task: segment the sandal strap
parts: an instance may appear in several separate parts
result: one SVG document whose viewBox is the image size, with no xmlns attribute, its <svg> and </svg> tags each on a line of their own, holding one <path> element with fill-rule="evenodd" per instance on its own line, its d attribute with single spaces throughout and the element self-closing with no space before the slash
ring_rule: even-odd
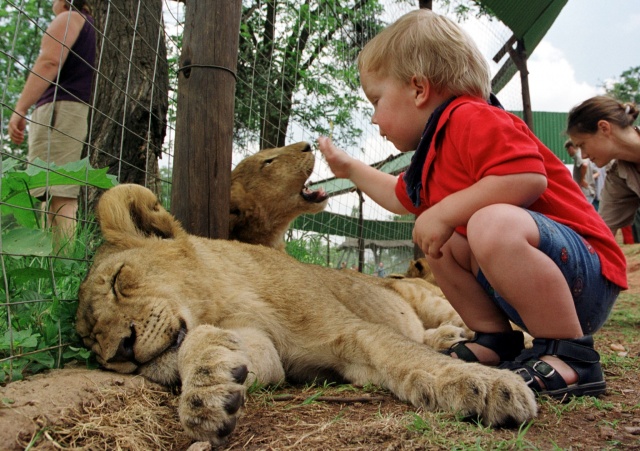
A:
<svg viewBox="0 0 640 451">
<path fill-rule="evenodd" d="M 533 340 L 533 346 L 520 354 L 515 360 L 521 362 L 539 358 L 540 356 L 551 355 L 559 357 L 575 370 L 574 364 L 595 364 L 600 361 L 600 357 L 598 353 L 594 348 L 594 344 L 592 336 L 586 336 L 576 339 L 551 339 L 537 338 Z"/>
<path fill-rule="evenodd" d="M 469 362 L 477 362 L 478 360 L 474 353 L 466 346 L 469 343 L 474 343 L 492 350 L 498 355 L 501 362 L 505 361 L 514 360 L 521 352 L 524 348 L 524 336 L 522 332 L 514 330 L 505 332 L 489 333 L 476 332 L 475 337 L 471 340 L 458 342 L 444 352 L 449 355 L 455 352 L 459 359 Z"/>
<path fill-rule="evenodd" d="M 462 360 L 466 362 L 477 362 L 479 361 L 475 354 L 465 345 L 468 343 L 473 342 L 473 340 L 464 341 L 458 342 L 451 346 L 448 350 L 442 351 L 444 353 L 448 355 L 455 353 L 458 359 Z"/>
<path fill-rule="evenodd" d="M 512 362 L 504 362 L 499 368 L 510 370 L 520 375 L 533 390 L 539 393 L 555 393 L 562 394 L 567 391 L 568 387 L 565 381 L 553 367 L 539 358 L 548 355 L 558 357 L 575 371 L 578 376 L 577 388 L 593 386 L 599 391 L 604 390 L 604 383 L 599 354 L 595 351 L 593 339 L 590 335 L 577 339 L 544 339 L 538 338 L 534 339 L 532 348 L 525 350 Z M 543 383 L 544 387 L 539 384 L 536 377 Z"/>
<path fill-rule="evenodd" d="M 565 360 L 570 366 L 572 361 L 594 364 L 600 362 L 600 357 L 597 351 L 595 351 L 593 339 L 590 335 L 578 339 L 566 340 L 544 339 L 534 339 L 532 348 L 539 352 L 538 356 L 545 355 L 552 355 L 557 356 Z"/>
<path fill-rule="evenodd" d="M 529 387 L 536 392 L 540 392 L 549 391 L 566 388 L 567 384 L 555 369 L 545 361 L 535 360 L 507 362 L 499 367 L 502 369 L 508 369 L 521 376 Z M 540 385 L 536 377 L 543 382 L 544 387 Z"/>
</svg>

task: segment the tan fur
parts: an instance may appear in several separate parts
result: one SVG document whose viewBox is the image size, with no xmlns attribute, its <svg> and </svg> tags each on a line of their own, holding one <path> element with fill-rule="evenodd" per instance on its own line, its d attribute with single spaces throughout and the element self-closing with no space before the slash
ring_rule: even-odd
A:
<svg viewBox="0 0 640 451">
<path fill-rule="evenodd" d="M 437 349 L 448 349 L 456 342 L 472 338 L 475 334 L 466 325 L 447 299 L 437 284 L 425 259 L 411 260 L 406 274 L 392 274 L 388 277 L 401 281 L 397 285 L 401 290 L 401 294 L 413 308 L 425 327 L 425 343 Z M 448 335 L 449 340 L 445 339 Z"/>
<path fill-rule="evenodd" d="M 283 236 L 293 220 L 300 215 L 306 213 L 316 213 L 323 210 L 327 203 L 327 194 L 322 190 L 313 192 L 303 189 L 304 183 L 312 172 L 315 160 L 309 144 L 305 142 L 299 142 L 285 147 L 263 150 L 242 160 L 232 172 L 230 235 L 232 239 L 252 244 L 260 244 L 280 250 L 284 250 Z M 472 333 L 466 326 L 436 285 L 413 281 L 398 283 L 396 291 L 408 300 L 426 329 L 424 342 L 437 349 L 447 349 L 457 342 L 471 337 Z M 412 262 L 415 274 L 413 277 L 419 277 L 420 262 Z M 375 279 L 371 276 L 367 276 L 366 283 L 374 283 Z"/>
<path fill-rule="evenodd" d="M 419 278 L 424 280 L 437 287 L 437 282 L 425 258 L 419 258 L 419 259 L 411 261 L 405 275 L 410 278 Z"/>
<path fill-rule="evenodd" d="M 304 185 L 313 170 L 315 159 L 308 142 L 300 142 L 280 148 L 265 149 L 242 160 L 231 173 L 230 220 L 230 238 L 250 244 L 260 244 L 284 251 L 283 237 L 293 219 L 304 213 L 318 213 L 326 207 L 328 197 L 323 190 L 315 191 L 306 190 Z"/>
<path fill-rule="evenodd" d="M 459 315 L 444 296 L 440 288 L 420 278 L 405 278 L 396 280 L 393 287 L 411 307 L 421 321 L 425 331 L 423 342 L 437 350 L 446 350 L 459 341 L 472 338 L 474 334 L 465 324 Z"/>
<path fill-rule="evenodd" d="M 160 206 L 152 192 L 138 185 L 120 185 L 104 193 L 96 210 L 106 242 L 100 247 L 88 275 L 80 287 L 76 329 L 104 368 L 124 373 L 137 373 L 164 384 L 182 384 L 179 413 L 184 429 L 195 439 L 220 443 L 231 433 L 242 410 L 247 385 L 255 381 L 271 385 L 287 378 L 303 381 L 331 375 L 358 385 L 372 383 L 385 387 L 402 400 L 427 409 L 443 409 L 481 417 L 485 424 L 523 423 L 536 415 L 535 397 L 520 376 L 511 372 L 455 360 L 423 345 L 424 327 L 399 292 L 396 279 L 371 278 L 352 271 L 342 271 L 304 264 L 274 249 L 231 241 L 211 240 L 187 234 L 173 217 Z"/>
</svg>

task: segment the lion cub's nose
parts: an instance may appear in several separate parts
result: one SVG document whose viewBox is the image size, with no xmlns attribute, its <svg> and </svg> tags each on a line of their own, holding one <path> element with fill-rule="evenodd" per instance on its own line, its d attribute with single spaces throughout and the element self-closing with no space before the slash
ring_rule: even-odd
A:
<svg viewBox="0 0 640 451">
<path fill-rule="evenodd" d="M 308 152 L 312 150 L 311 147 L 311 145 L 307 142 L 305 142 L 302 151 L 304 152 Z"/>
<path fill-rule="evenodd" d="M 112 358 L 108 360 L 109 363 L 124 362 L 134 362 L 135 360 L 134 346 L 136 337 L 135 330 L 132 325 L 131 330 L 131 335 L 122 339 L 115 354 Z"/>
</svg>

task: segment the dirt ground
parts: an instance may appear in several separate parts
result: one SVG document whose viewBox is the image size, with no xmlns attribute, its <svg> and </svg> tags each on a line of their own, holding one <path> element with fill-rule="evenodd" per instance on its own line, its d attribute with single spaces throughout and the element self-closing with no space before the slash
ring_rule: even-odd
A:
<svg viewBox="0 0 640 451">
<path fill-rule="evenodd" d="M 525 430 L 487 428 L 447 413 L 421 412 L 381 390 L 344 387 L 285 387 L 251 395 L 236 429 L 230 436 L 224 450 L 406 450 L 439 449 L 640 449 L 640 326 L 635 313 L 624 327 L 605 327 L 596 337 L 596 347 L 602 355 L 608 387 L 607 393 L 599 399 L 589 398 L 564 404 L 541 398 L 539 416 Z M 185 450 L 191 446 L 190 451 L 211 449 L 208 444 L 191 442 L 183 433 L 177 418 L 177 396 L 140 378 L 77 368 L 66 368 L 0 387 L 0 450 L 36 449 L 41 450 L 68 449 Z M 627 256 L 630 289 L 619 301 L 620 307 L 637 313 L 640 306 L 640 245 L 623 246 Z"/>
</svg>

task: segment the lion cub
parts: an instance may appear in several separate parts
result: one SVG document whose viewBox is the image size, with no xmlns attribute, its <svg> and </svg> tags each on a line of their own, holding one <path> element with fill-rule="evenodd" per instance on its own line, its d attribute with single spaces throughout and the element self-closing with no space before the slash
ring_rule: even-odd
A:
<svg viewBox="0 0 640 451">
<path fill-rule="evenodd" d="M 93 351 L 102 367 L 118 372 L 139 374 L 164 385 L 181 385 L 178 415 L 185 430 L 194 440 L 205 440 L 220 446 L 233 431 L 243 412 L 248 387 L 253 383 L 276 384 L 285 378 L 307 382 L 329 374 L 356 385 L 375 384 L 391 391 L 399 399 L 426 410 L 441 409 L 472 417 L 480 416 L 485 425 L 521 424 L 537 416 L 536 397 L 518 374 L 451 358 L 424 345 L 424 327 L 400 293 L 413 287 L 401 280 L 368 277 L 353 271 L 343 271 L 302 263 L 272 248 L 231 241 L 208 239 L 188 234 L 162 206 L 151 191 L 139 185 L 122 184 L 105 192 L 98 203 L 97 215 L 104 240 L 85 279 L 80 286 L 76 328 L 86 347 Z"/>
<path fill-rule="evenodd" d="M 258 244 L 284 251 L 284 236 L 292 221 L 303 213 L 318 213 L 326 207 L 329 195 L 322 189 L 311 191 L 305 185 L 314 168 L 315 160 L 310 144 L 305 141 L 283 147 L 263 150 L 242 160 L 232 172 L 230 208 L 230 239 L 251 244 Z M 436 349 L 447 349 L 457 342 L 473 335 L 436 285 L 416 279 L 393 283 L 392 289 L 398 292 L 413 309 L 422 322 L 425 329 L 424 343 Z M 367 275 L 361 275 L 367 283 L 375 285 L 379 280 Z"/>
<path fill-rule="evenodd" d="M 284 235 L 295 218 L 304 213 L 318 213 L 326 207 L 328 196 L 323 189 L 313 191 L 308 189 L 305 184 L 313 170 L 315 161 L 310 144 L 306 142 L 300 142 L 283 147 L 263 150 L 242 160 L 231 173 L 230 221 L 229 238 L 235 240 L 251 244 L 260 244 L 280 250 L 284 250 Z"/>
</svg>

